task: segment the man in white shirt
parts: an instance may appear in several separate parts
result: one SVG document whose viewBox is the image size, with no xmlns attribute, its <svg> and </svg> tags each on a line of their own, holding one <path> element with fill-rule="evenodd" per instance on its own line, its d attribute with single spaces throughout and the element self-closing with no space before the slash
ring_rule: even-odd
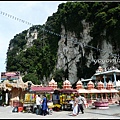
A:
<svg viewBox="0 0 120 120">
<path fill-rule="evenodd" d="M 36 112 L 37 116 L 39 114 L 41 114 L 42 110 L 41 112 L 42 108 L 41 110 L 42 98 L 41 100 L 40 95 L 36 95 L 36 104 L 37 108 Z"/>
<path fill-rule="evenodd" d="M 83 107 L 85 99 L 83 95 L 80 95 L 78 98 L 78 114 L 81 110 L 82 114 L 84 114 L 84 108 Z"/>
</svg>

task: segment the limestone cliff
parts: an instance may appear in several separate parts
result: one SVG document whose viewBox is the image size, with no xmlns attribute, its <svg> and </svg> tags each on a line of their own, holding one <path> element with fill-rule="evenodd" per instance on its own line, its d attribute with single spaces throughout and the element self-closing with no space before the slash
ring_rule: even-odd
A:
<svg viewBox="0 0 120 120">
<path fill-rule="evenodd" d="M 51 77 L 55 77 L 56 81 L 60 82 L 67 79 L 71 82 L 72 85 L 80 79 L 83 78 L 90 78 L 94 74 L 100 64 L 104 68 L 110 67 L 114 65 L 119 69 L 120 68 L 119 63 L 119 56 L 120 52 L 119 48 L 120 42 L 119 43 L 120 35 L 120 20 L 119 22 L 120 16 L 118 15 L 120 8 L 119 3 L 96 2 L 68 2 L 59 5 L 56 13 L 49 17 L 44 25 L 40 26 L 33 26 L 28 30 L 19 35 L 16 35 L 16 37 L 10 41 L 10 43 L 7 54 L 7 61 L 6 59 L 7 66 L 6 71 L 20 71 L 26 78 L 26 82 L 28 78 L 34 80 L 33 84 L 35 81 L 43 82 L 51 80 Z M 62 74 L 57 75 L 59 74 L 55 71 L 63 69 Z M 35 77 L 32 79 L 33 75 Z M 36 81 L 33 79 L 37 79 Z"/>
</svg>

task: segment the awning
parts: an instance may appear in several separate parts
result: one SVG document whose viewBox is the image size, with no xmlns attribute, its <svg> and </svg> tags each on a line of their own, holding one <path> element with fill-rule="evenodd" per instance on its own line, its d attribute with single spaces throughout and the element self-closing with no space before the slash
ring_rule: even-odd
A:
<svg viewBox="0 0 120 120">
<path fill-rule="evenodd" d="M 43 92 L 41 93 L 48 92 L 54 92 L 54 89 L 53 88 L 48 86 L 44 87 L 40 86 L 31 86 L 31 91 L 34 92 Z"/>
<path fill-rule="evenodd" d="M 77 93 L 79 92 L 75 89 L 61 89 L 60 92 L 63 93 Z"/>
</svg>

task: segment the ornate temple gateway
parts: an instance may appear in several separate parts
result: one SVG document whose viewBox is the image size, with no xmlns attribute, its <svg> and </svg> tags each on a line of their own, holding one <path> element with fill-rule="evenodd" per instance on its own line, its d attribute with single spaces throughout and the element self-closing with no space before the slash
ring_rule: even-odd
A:
<svg viewBox="0 0 120 120">
<path fill-rule="evenodd" d="M 120 73 L 120 71 L 118 70 L 112 70 L 110 71 L 97 71 L 94 75 L 95 80 L 89 79 L 89 81 L 79 80 L 78 81 L 76 84 L 76 89 L 73 89 L 70 81 L 66 79 L 63 83 L 62 89 L 58 88 L 57 82 L 52 78 L 52 80 L 50 81 L 48 86 L 39 85 L 35 85 L 30 81 L 28 81 L 24 83 L 21 76 L 18 77 L 18 79 L 10 80 L 10 78 L 6 80 L 2 80 L 4 81 L 0 83 L 0 105 L 4 105 L 3 104 L 14 106 L 14 101 L 24 102 L 25 98 L 31 98 L 30 95 L 34 96 L 34 98 L 36 97 L 33 94 L 33 93 L 38 94 L 46 93 L 48 94 L 49 92 L 49 100 L 55 103 L 58 99 L 56 101 L 56 96 L 55 92 L 56 90 L 60 92 L 59 101 L 61 102 L 60 104 L 68 105 L 67 104 L 67 102 L 74 99 L 74 97 L 78 94 L 84 94 L 85 97 L 87 102 L 87 106 L 92 105 L 97 101 L 98 102 L 108 102 L 108 106 L 109 104 L 113 104 L 120 101 L 120 93 L 119 95 L 120 82 L 118 79 L 117 75 L 119 75 Z M 29 94 L 28 93 L 29 82 L 31 85 L 30 90 L 32 93 L 32 94 Z M 87 82 L 86 87 L 84 86 L 84 82 Z M 8 74 L 6 75 L 10 75 L 12 74 Z M 29 102 L 28 100 L 27 102 Z"/>
<path fill-rule="evenodd" d="M 19 79 L 10 81 L 11 80 L 5 80 L 2 82 L 0 84 L 1 100 L 0 103 L 2 105 L 6 104 L 4 105 L 10 105 L 8 104 L 12 105 L 13 103 L 13 101 L 18 100 L 24 99 L 24 96 L 26 92 L 26 90 L 28 87 L 28 82 L 31 82 L 29 81 L 25 83 L 22 81 L 22 77 L 20 76 L 19 75 Z M 32 82 L 31 83 L 32 85 Z"/>
</svg>

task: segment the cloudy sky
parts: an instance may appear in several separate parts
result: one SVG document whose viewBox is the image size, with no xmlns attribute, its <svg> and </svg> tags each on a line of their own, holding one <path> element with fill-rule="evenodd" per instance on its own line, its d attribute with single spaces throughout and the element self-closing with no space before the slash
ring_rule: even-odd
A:
<svg viewBox="0 0 120 120">
<path fill-rule="evenodd" d="M 57 11 L 58 7 L 58 5 L 64 2 L 65 4 L 65 1 L 0 1 L 0 73 L 6 71 L 5 66 L 6 68 L 5 60 L 6 62 L 6 55 L 8 48 L 10 40 L 14 38 L 15 35 L 20 33 L 25 30 L 26 30 L 30 27 L 32 27 L 28 24 L 26 24 L 22 22 L 20 22 L 16 20 L 2 14 L 4 12 L 13 16 L 20 19 L 24 20 L 33 24 L 34 25 L 43 25 L 47 20 L 47 18 Z M 1 76 L 0 78 L 1 80 Z"/>
</svg>

